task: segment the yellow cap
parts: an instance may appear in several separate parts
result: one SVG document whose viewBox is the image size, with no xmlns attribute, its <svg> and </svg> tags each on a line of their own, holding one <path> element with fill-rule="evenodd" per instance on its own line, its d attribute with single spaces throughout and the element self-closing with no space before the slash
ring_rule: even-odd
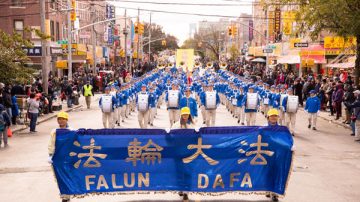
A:
<svg viewBox="0 0 360 202">
<path fill-rule="evenodd" d="M 275 116 L 273 115 L 279 116 L 279 113 L 277 109 L 270 109 L 267 114 L 268 118 L 270 116 Z"/>
<path fill-rule="evenodd" d="M 68 120 L 69 116 L 67 112 L 62 111 L 57 114 L 57 118 L 63 118 Z"/>
<path fill-rule="evenodd" d="M 188 107 L 183 107 L 181 110 L 181 115 L 186 115 L 184 114 L 190 115 L 190 108 Z"/>
</svg>

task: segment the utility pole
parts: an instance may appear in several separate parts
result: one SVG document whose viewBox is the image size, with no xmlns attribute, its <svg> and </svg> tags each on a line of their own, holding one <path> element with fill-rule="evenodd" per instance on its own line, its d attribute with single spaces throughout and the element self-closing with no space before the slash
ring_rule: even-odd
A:
<svg viewBox="0 0 360 202">
<path fill-rule="evenodd" d="M 46 93 L 48 93 L 48 67 L 49 63 L 48 60 L 49 43 L 46 38 L 42 38 L 41 42 L 42 48 L 42 81 L 43 91 Z M 40 0 L 40 9 L 41 27 L 41 31 L 43 34 L 46 33 L 45 22 L 45 11 L 46 13 L 45 6 L 45 0 Z"/>
<path fill-rule="evenodd" d="M 72 31 L 71 33 L 72 28 L 71 17 L 71 0 L 68 0 L 68 10 L 67 17 L 68 25 L 67 23 L 68 29 L 67 28 L 68 40 L 68 79 L 71 80 L 72 80 Z"/>
<path fill-rule="evenodd" d="M 150 13 L 150 17 L 149 32 L 149 42 L 151 41 L 151 29 L 152 21 L 151 16 L 152 18 L 152 13 Z M 149 58 L 149 62 L 151 62 L 151 43 L 149 43 L 149 48 L 148 50 Z"/>
<path fill-rule="evenodd" d="M 96 73 L 96 40 L 95 25 L 93 25 L 92 28 L 91 32 L 92 42 L 92 46 L 93 52 L 92 50 L 93 58 L 93 73 Z M 92 0 L 90 5 L 91 13 L 91 22 L 94 23 L 95 23 L 96 17 L 96 13 L 95 8 L 94 1 Z"/>
<path fill-rule="evenodd" d="M 139 48 L 140 44 L 140 34 L 138 33 L 137 48 L 137 65 L 138 67 L 140 63 L 138 62 L 140 61 L 139 59 L 140 53 L 139 55 L 140 46 Z M 138 7 L 138 10 L 137 23 L 139 27 L 139 18 L 140 14 L 140 10 Z"/>
<path fill-rule="evenodd" d="M 128 35 L 127 26 L 127 11 L 125 8 L 125 15 L 124 13 L 125 19 L 124 17 L 125 21 L 125 27 L 123 31 L 123 33 L 125 36 L 125 46 L 124 44 L 125 50 L 125 66 L 128 71 L 128 67 L 127 54 L 127 33 Z"/>
<path fill-rule="evenodd" d="M 269 28 L 269 10 L 267 10 L 266 23 L 266 31 L 267 29 L 266 36 L 266 42 L 265 46 L 267 46 L 264 48 L 268 48 L 269 42 L 269 36 L 270 38 L 269 31 L 270 31 Z M 269 53 L 266 53 L 266 60 L 265 75 L 267 75 L 269 69 L 268 65 Z"/>
</svg>

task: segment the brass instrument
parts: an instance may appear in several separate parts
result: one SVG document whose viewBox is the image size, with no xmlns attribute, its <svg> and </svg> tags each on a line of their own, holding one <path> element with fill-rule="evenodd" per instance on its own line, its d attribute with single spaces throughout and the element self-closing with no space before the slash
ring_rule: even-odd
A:
<svg viewBox="0 0 360 202">
<path fill-rule="evenodd" d="M 206 68 L 210 69 L 213 68 L 213 62 L 209 62 L 206 64 Z"/>
<path fill-rule="evenodd" d="M 173 63 L 168 63 L 167 67 L 171 68 L 175 65 Z"/>
<path fill-rule="evenodd" d="M 220 67 L 222 69 L 226 69 L 228 65 L 226 62 L 221 62 Z"/>
<path fill-rule="evenodd" d="M 201 66 L 202 66 L 200 62 L 196 62 L 194 66 L 196 68 L 201 68 Z"/>
</svg>

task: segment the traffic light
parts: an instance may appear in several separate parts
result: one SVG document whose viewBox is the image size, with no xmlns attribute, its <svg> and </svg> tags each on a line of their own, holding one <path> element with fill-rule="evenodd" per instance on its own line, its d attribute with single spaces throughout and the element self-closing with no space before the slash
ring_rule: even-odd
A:
<svg viewBox="0 0 360 202">
<path fill-rule="evenodd" d="M 138 23 L 135 23 L 134 26 L 135 34 L 139 34 L 139 27 Z"/>
<path fill-rule="evenodd" d="M 144 32 L 144 24 L 140 23 L 138 24 L 139 30 L 139 34 L 143 34 Z"/>
<path fill-rule="evenodd" d="M 228 35 L 231 36 L 233 35 L 233 31 L 231 26 L 229 26 L 228 29 Z"/>
<path fill-rule="evenodd" d="M 232 26 L 232 30 L 233 34 L 232 32 L 233 36 L 236 36 L 238 32 L 238 30 L 237 26 Z"/>
</svg>

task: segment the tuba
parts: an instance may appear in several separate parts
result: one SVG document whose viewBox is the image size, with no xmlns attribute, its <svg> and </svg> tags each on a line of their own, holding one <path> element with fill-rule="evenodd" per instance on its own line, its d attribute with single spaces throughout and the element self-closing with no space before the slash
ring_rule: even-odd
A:
<svg viewBox="0 0 360 202">
<path fill-rule="evenodd" d="M 200 62 L 196 62 L 194 66 L 196 68 L 201 68 L 201 66 L 202 66 Z"/>
<path fill-rule="evenodd" d="M 210 69 L 213 68 L 213 62 L 209 62 L 206 64 L 206 68 Z"/>
<path fill-rule="evenodd" d="M 221 62 L 220 67 L 222 69 L 226 69 L 228 65 L 226 62 Z"/>
<path fill-rule="evenodd" d="M 172 68 L 174 66 L 173 63 L 168 63 L 167 67 Z"/>
</svg>

